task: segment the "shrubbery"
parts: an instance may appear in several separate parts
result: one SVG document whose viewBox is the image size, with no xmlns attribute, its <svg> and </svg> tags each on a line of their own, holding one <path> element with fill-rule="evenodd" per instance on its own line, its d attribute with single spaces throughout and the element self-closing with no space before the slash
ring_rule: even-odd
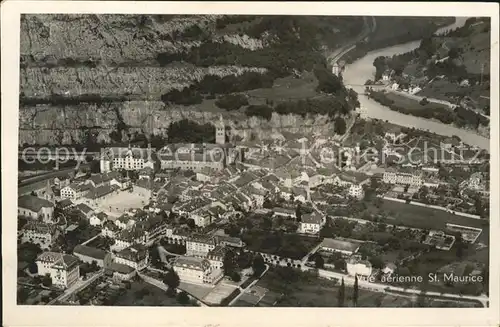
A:
<svg viewBox="0 0 500 327">
<path fill-rule="evenodd" d="M 237 110 L 243 106 L 248 105 L 248 100 L 244 95 L 238 94 L 233 94 L 231 95 L 226 95 L 219 98 L 215 103 L 217 107 L 230 111 L 233 110 Z"/>
</svg>

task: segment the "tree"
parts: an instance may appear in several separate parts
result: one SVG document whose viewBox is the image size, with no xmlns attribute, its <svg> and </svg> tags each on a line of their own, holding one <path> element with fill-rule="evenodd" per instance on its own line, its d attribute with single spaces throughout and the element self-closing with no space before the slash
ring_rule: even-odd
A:
<svg viewBox="0 0 500 327">
<path fill-rule="evenodd" d="M 31 262 L 28 268 L 28 271 L 32 274 L 37 274 L 38 272 L 38 268 L 36 263 L 35 262 Z"/>
<path fill-rule="evenodd" d="M 347 125 L 346 127 L 346 123 L 344 119 L 340 117 L 338 117 L 335 119 L 334 126 L 335 132 L 340 135 L 344 135 L 346 131 Z"/>
<path fill-rule="evenodd" d="M 180 291 L 182 292 L 179 292 L 176 299 L 179 304 L 185 305 L 189 303 L 190 299 L 188 295 L 185 291 Z"/>
<path fill-rule="evenodd" d="M 299 203 L 296 208 L 296 213 L 295 211 L 296 217 L 297 222 L 301 222 L 302 212 L 301 208 L 301 204 Z"/>
<path fill-rule="evenodd" d="M 48 274 L 47 274 L 43 276 L 42 280 L 42 284 L 47 287 L 50 287 L 52 284 L 52 279 L 50 275 Z"/>
<path fill-rule="evenodd" d="M 254 272 L 254 276 L 258 277 L 259 276 L 263 273 L 266 267 L 265 268 L 265 263 L 263 258 L 262 255 L 258 254 L 254 257 L 252 264 L 253 272 Z"/>
<path fill-rule="evenodd" d="M 194 229 L 196 228 L 196 224 L 194 219 L 190 218 L 191 219 L 187 219 L 186 223 L 189 228 Z"/>
<path fill-rule="evenodd" d="M 233 271 L 231 274 L 231 277 L 232 281 L 236 282 L 240 282 L 241 281 L 241 277 L 239 273 L 237 271 Z"/>
<path fill-rule="evenodd" d="M 358 286 L 358 279 L 356 274 L 355 277 L 354 285 L 353 296 L 353 304 L 355 308 L 357 305 L 358 297 L 359 293 Z"/>
<path fill-rule="evenodd" d="M 230 249 L 225 252 L 223 259 L 223 267 L 224 275 L 229 276 L 233 273 L 236 267 L 236 258 L 235 254 L 233 250 Z"/>
<path fill-rule="evenodd" d="M 337 302 L 338 307 L 344 307 L 345 293 L 345 288 L 344 279 L 342 276 L 341 285 L 338 294 L 338 304 Z"/>
<path fill-rule="evenodd" d="M 315 258 L 315 267 L 319 269 L 325 268 L 324 267 L 324 260 L 322 256 L 321 255 L 317 255 Z"/>
<path fill-rule="evenodd" d="M 163 282 L 167 287 L 173 291 L 180 285 L 180 279 L 177 273 L 172 269 L 165 274 L 163 278 Z"/>
<path fill-rule="evenodd" d="M 429 102 L 427 98 L 423 98 L 419 103 L 420 105 L 424 106 L 428 104 L 429 104 Z"/>
<path fill-rule="evenodd" d="M 36 198 L 37 195 L 35 191 L 33 191 L 29 194 L 32 196 L 35 196 Z"/>
</svg>

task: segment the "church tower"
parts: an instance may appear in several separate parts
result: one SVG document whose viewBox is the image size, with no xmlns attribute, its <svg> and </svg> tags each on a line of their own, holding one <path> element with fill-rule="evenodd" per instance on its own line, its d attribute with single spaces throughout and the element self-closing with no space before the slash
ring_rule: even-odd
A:
<svg viewBox="0 0 500 327">
<path fill-rule="evenodd" d="M 220 116 L 219 120 L 220 121 L 215 124 L 216 134 L 216 144 L 225 144 L 225 136 L 226 138 L 225 131 L 225 127 L 224 122 L 222 116 Z"/>
<path fill-rule="evenodd" d="M 50 180 L 47 180 L 47 184 L 43 194 L 43 198 L 48 201 L 52 203 L 55 203 L 55 195 L 50 184 Z"/>
</svg>

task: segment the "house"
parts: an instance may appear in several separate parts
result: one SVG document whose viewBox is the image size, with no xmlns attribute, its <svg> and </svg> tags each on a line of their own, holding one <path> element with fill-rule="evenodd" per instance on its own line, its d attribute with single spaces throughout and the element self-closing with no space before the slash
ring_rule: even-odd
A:
<svg viewBox="0 0 500 327">
<path fill-rule="evenodd" d="M 120 147 L 106 148 L 101 150 L 100 165 L 101 172 L 105 173 L 114 170 L 141 170 L 146 167 L 155 168 L 157 157 L 149 145 L 148 148 L 134 148 L 129 144 L 128 148 L 124 147 Z"/>
<path fill-rule="evenodd" d="M 362 186 L 360 185 L 351 185 L 348 190 L 348 195 L 353 198 L 360 199 L 362 199 L 364 196 L 364 190 Z"/>
<path fill-rule="evenodd" d="M 102 226 L 101 234 L 106 237 L 109 237 L 114 239 L 118 234 L 120 232 L 120 228 L 117 226 L 116 226 L 114 222 L 110 220 L 109 220 L 105 222 L 104 223 Z"/>
<path fill-rule="evenodd" d="M 62 176 L 55 177 L 54 180 L 54 185 L 58 186 L 59 188 L 60 189 L 61 189 L 69 185 L 70 185 L 72 178 L 73 180 L 74 174 L 70 173 Z"/>
<path fill-rule="evenodd" d="M 364 276 L 370 276 L 372 273 L 372 266 L 370 262 L 366 260 L 361 259 L 361 257 L 357 255 L 354 255 L 347 261 L 346 266 L 348 274 L 352 276 L 357 276 L 355 275 Z"/>
<path fill-rule="evenodd" d="M 76 206 L 76 207 L 83 215 L 85 218 L 90 219 L 90 217 L 94 214 L 94 210 L 92 208 L 85 204 L 83 203 L 81 203 Z"/>
<path fill-rule="evenodd" d="M 197 258 L 186 256 L 182 256 L 177 258 L 173 264 L 173 269 L 178 275 L 181 281 L 192 283 L 201 284 L 214 284 L 220 280 L 223 276 L 223 271 L 219 269 L 214 269 L 210 264 L 209 260 L 202 258 Z"/>
<path fill-rule="evenodd" d="M 344 255 L 349 256 L 355 253 L 359 250 L 360 246 L 359 244 L 343 240 L 334 239 L 330 238 L 325 238 L 322 242 L 320 246 L 321 250 L 323 250 L 329 252 L 338 252 Z"/>
<path fill-rule="evenodd" d="M 84 245 L 76 245 L 73 251 L 73 255 L 77 257 L 82 261 L 91 264 L 94 262 L 101 268 L 106 267 L 110 264 L 112 260 L 111 258 L 111 254 L 103 250 L 88 246 Z"/>
<path fill-rule="evenodd" d="M 29 195 L 25 195 L 18 198 L 18 215 L 28 217 L 34 219 L 39 219 L 45 222 L 52 222 L 54 213 L 54 204 L 47 200 L 34 196 Z"/>
<path fill-rule="evenodd" d="M 408 172 L 398 171 L 392 168 L 388 168 L 383 175 L 383 182 L 389 184 L 399 184 L 408 185 L 412 186 L 419 187 L 423 184 L 422 174 L 408 170 Z"/>
<path fill-rule="evenodd" d="M 388 275 L 392 275 L 395 271 L 397 267 L 396 266 L 394 263 L 390 263 L 386 264 L 382 271 L 384 274 Z"/>
<path fill-rule="evenodd" d="M 299 229 L 298 228 L 299 233 L 313 234 L 317 234 L 320 230 L 322 225 L 323 225 L 323 221 L 322 217 L 315 213 L 311 213 L 313 214 L 306 214 L 302 215 L 300 224 Z"/>
<path fill-rule="evenodd" d="M 207 260 L 209 261 L 211 266 L 215 269 L 223 269 L 223 263 L 225 255 L 227 251 L 225 247 L 221 245 L 217 245 L 214 249 L 209 252 L 207 256 Z"/>
<path fill-rule="evenodd" d="M 186 242 L 186 256 L 206 257 L 210 251 L 214 249 L 216 244 L 215 245 L 215 240 L 212 236 L 208 235 L 195 234 L 188 238 Z"/>
<path fill-rule="evenodd" d="M 91 185 L 95 188 L 102 186 L 105 186 L 110 184 L 111 178 L 105 174 L 97 174 L 92 176 L 84 183 L 90 185 Z"/>
<path fill-rule="evenodd" d="M 36 263 L 38 270 L 38 275 L 43 276 L 47 274 L 51 277 L 52 283 L 55 286 L 63 288 L 67 288 L 73 285 L 80 277 L 79 270 L 78 258 L 72 255 L 53 252 L 43 252 L 36 258 Z"/>
<path fill-rule="evenodd" d="M 128 281 L 132 279 L 137 273 L 137 271 L 133 268 L 127 265 L 121 264 L 115 262 L 111 262 L 106 268 L 106 274 L 110 274 L 115 280 L 122 281 Z"/>
<path fill-rule="evenodd" d="M 58 233 L 55 225 L 39 221 L 34 220 L 29 222 L 23 227 L 23 231 L 21 241 L 23 243 L 31 243 L 39 245 L 42 250 L 47 250 L 51 248 L 52 244 L 57 237 Z"/>
<path fill-rule="evenodd" d="M 217 245 L 226 246 L 236 248 L 242 248 L 246 245 L 245 244 L 240 238 L 236 237 L 232 237 L 225 235 L 218 235 L 215 237 L 216 243 Z"/>
<path fill-rule="evenodd" d="M 440 147 L 446 150 L 450 150 L 461 145 L 461 141 L 455 137 L 448 137 L 446 138 L 440 142 Z"/>
<path fill-rule="evenodd" d="M 280 217 L 296 219 L 296 211 L 292 209 L 283 208 L 279 207 L 276 207 L 272 209 L 274 218 L 275 217 Z"/>
<path fill-rule="evenodd" d="M 142 245 L 136 244 L 124 249 L 116 254 L 114 260 L 115 263 L 122 264 L 133 268 L 139 271 L 143 269 L 147 266 L 149 258 L 149 253 L 147 248 Z"/>
<path fill-rule="evenodd" d="M 382 80 L 385 81 L 389 81 L 391 77 L 392 73 L 392 71 L 388 69 L 384 71 L 382 75 Z"/>
<path fill-rule="evenodd" d="M 92 215 L 89 220 L 89 224 L 92 226 L 101 226 L 108 220 L 108 216 L 107 214 L 103 212 L 98 212 L 100 213 L 94 214 Z"/>
<path fill-rule="evenodd" d="M 60 190 L 60 195 L 62 199 L 78 200 L 79 199 L 86 195 L 92 188 L 92 184 L 81 184 L 73 183 L 65 187 Z"/>
<path fill-rule="evenodd" d="M 64 211 L 70 209 L 75 204 L 69 199 L 63 199 L 57 203 L 57 206 L 63 210 Z"/>
</svg>

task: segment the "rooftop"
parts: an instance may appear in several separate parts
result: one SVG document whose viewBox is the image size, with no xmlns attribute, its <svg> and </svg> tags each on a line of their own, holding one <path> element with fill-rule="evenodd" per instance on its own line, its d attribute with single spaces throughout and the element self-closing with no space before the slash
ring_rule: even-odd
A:
<svg viewBox="0 0 500 327">
<path fill-rule="evenodd" d="M 73 251 L 73 254 L 78 254 L 83 255 L 100 260 L 102 260 L 106 257 L 107 253 L 106 251 L 92 247 L 91 247 L 84 245 L 76 245 Z"/>
<path fill-rule="evenodd" d="M 176 259 L 174 263 L 174 267 L 180 267 L 203 271 L 209 269 L 210 265 L 209 261 L 205 259 L 185 256 L 181 256 Z"/>
<path fill-rule="evenodd" d="M 328 248 L 341 251 L 349 251 L 354 253 L 355 252 L 359 249 L 359 244 L 354 243 L 346 241 L 333 239 L 329 238 L 325 238 L 321 243 L 321 247 L 326 248 Z"/>
<path fill-rule="evenodd" d="M 29 195 L 25 195 L 18 198 L 18 207 L 21 208 L 28 209 L 34 212 L 38 212 L 43 208 L 49 208 L 54 207 L 54 204 L 47 200 L 34 196 Z"/>
</svg>

